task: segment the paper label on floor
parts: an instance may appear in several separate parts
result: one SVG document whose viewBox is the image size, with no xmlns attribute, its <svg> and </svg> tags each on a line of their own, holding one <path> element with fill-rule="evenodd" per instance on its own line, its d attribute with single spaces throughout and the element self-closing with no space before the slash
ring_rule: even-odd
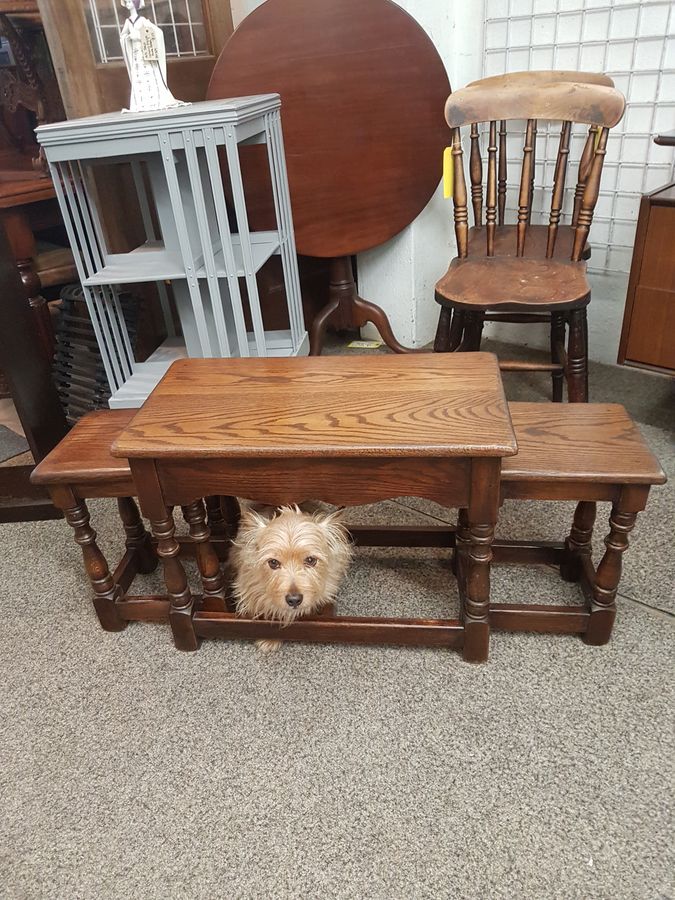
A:
<svg viewBox="0 0 675 900">
<path fill-rule="evenodd" d="M 376 349 L 380 348 L 384 343 L 380 340 L 354 340 L 347 345 L 348 348 L 355 349 Z"/>
</svg>

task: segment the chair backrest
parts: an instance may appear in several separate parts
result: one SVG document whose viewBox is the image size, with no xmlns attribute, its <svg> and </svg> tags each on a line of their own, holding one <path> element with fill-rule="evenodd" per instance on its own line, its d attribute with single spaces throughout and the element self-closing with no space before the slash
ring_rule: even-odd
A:
<svg viewBox="0 0 675 900">
<path fill-rule="evenodd" d="M 534 187 L 537 127 L 541 120 L 561 122 L 561 127 L 549 215 L 546 257 L 553 257 L 562 210 L 572 127 L 576 123 L 588 125 L 589 131 L 579 162 L 572 223 L 575 229 L 571 259 L 578 262 L 585 247 L 597 200 L 609 129 L 620 121 L 625 107 L 625 97 L 614 88 L 604 84 L 571 82 L 561 79 L 545 82 L 500 76 L 475 83 L 451 95 L 446 102 L 445 115 L 452 132 L 452 153 L 454 173 L 453 196 L 458 253 L 461 258 L 468 256 L 468 222 L 466 182 L 464 174 L 461 127 L 470 125 L 471 144 L 469 168 L 474 223 L 481 227 L 483 207 L 483 166 L 480 149 L 479 124 L 489 123 L 487 158 L 487 180 L 485 198 L 486 255 L 494 256 L 496 226 L 504 224 L 507 182 L 507 121 L 527 120 L 518 201 L 516 236 L 516 256 L 523 256 L 527 231 L 531 218 Z M 499 145 L 497 138 L 497 121 L 499 121 Z"/>
<path fill-rule="evenodd" d="M 603 85 L 613 87 L 614 83 L 613 79 L 605 74 L 570 70 L 536 70 L 532 71 L 520 71 L 491 76 L 472 82 L 467 87 L 481 86 L 492 87 L 515 84 L 528 85 L 536 85 L 554 82 L 571 82 Z"/>
</svg>

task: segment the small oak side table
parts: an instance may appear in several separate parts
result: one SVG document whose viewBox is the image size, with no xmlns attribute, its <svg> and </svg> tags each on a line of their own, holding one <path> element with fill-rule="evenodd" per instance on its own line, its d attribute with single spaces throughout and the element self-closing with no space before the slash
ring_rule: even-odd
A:
<svg viewBox="0 0 675 900">
<path fill-rule="evenodd" d="M 128 458 L 141 504 L 157 541 L 171 603 L 170 620 L 176 646 L 183 650 L 196 650 L 199 637 L 243 637 L 439 645 L 462 649 L 466 661 L 487 660 L 491 546 L 499 506 L 501 458 L 516 454 L 517 447 L 495 356 L 486 353 L 454 355 L 271 359 L 187 360 L 176 361 L 113 445 L 113 455 Z M 279 623 L 244 619 L 227 610 L 224 582 L 209 535 L 200 498 L 211 494 L 232 495 L 276 505 L 319 499 L 339 505 L 357 505 L 410 494 L 467 510 L 468 548 L 460 620 L 393 619 L 329 616 L 301 619 L 279 631 Z M 212 575 L 207 604 L 192 597 L 174 534 L 172 506 L 189 507 L 206 570 Z"/>
</svg>

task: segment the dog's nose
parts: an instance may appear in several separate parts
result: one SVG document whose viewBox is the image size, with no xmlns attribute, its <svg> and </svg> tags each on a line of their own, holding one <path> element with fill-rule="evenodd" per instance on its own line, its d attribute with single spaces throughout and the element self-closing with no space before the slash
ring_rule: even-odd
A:
<svg viewBox="0 0 675 900">
<path fill-rule="evenodd" d="M 299 593 L 290 593 L 285 595 L 286 602 L 290 607 L 294 608 L 298 607 L 301 603 L 303 599 L 303 595 Z"/>
</svg>

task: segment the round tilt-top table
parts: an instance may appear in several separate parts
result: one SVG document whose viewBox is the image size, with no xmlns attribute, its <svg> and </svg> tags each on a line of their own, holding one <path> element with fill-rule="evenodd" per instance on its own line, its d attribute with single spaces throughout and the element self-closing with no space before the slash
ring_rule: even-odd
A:
<svg viewBox="0 0 675 900">
<path fill-rule="evenodd" d="M 316 318 L 311 331 L 311 353 L 319 353 L 328 321 L 340 328 L 354 328 L 373 321 L 387 345 L 398 352 L 407 350 L 395 338 L 383 309 L 357 296 L 349 257 L 386 242 L 413 221 L 430 199 L 440 180 L 442 152 L 449 135 L 443 112 L 450 87 L 444 65 L 430 38 L 410 15 L 389 0 L 268 0 L 245 18 L 226 44 L 214 68 L 207 96 L 217 98 L 273 91 L 281 95 L 283 131 L 297 249 L 300 254 L 331 259 L 330 301 Z M 242 147 L 242 167 L 256 189 L 247 199 L 252 228 L 266 230 L 272 215 L 271 190 L 262 147 Z"/>
</svg>

